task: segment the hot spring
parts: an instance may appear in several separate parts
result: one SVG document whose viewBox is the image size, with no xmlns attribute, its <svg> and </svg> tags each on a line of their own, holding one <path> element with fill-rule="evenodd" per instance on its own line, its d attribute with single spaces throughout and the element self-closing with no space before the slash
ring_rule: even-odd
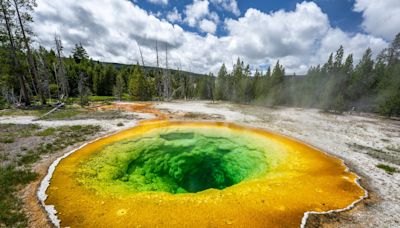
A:
<svg viewBox="0 0 400 228">
<path fill-rule="evenodd" d="M 83 227 L 102 226 L 106 227 L 155 226 L 189 226 L 193 227 L 216 226 L 241 226 L 260 227 L 283 226 L 299 226 L 305 211 L 327 211 L 346 207 L 364 195 L 364 190 L 355 183 L 357 176 L 347 171 L 341 161 L 297 141 L 265 131 L 225 123 L 156 121 L 145 123 L 139 126 L 96 141 L 83 147 L 61 161 L 54 172 L 47 191 L 48 197 L 45 203 L 55 207 L 62 226 Z"/>
</svg>

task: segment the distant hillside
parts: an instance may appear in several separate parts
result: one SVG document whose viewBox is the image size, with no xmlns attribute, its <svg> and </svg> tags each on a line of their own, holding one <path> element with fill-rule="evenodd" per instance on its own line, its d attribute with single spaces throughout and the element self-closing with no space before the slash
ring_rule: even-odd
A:
<svg viewBox="0 0 400 228">
<path fill-rule="evenodd" d="M 124 64 L 118 63 L 100 62 L 103 64 L 108 65 L 112 65 L 118 69 L 124 67 L 129 67 L 135 65 L 133 64 Z M 201 74 L 185 71 L 180 71 L 181 74 L 184 74 L 195 77 L 201 77 L 206 76 L 205 74 Z M 159 68 L 151 66 L 144 66 L 144 69 L 147 71 L 155 70 L 159 69 L 160 70 L 164 70 L 164 68 Z M 178 71 L 179 70 L 172 69 L 168 69 L 173 73 L 177 73 Z"/>
<path fill-rule="evenodd" d="M 112 65 L 118 69 L 122 68 L 123 67 L 129 67 L 135 65 L 133 64 L 124 64 L 118 63 L 100 62 L 103 64 L 108 65 Z M 291 79 L 299 80 L 303 80 L 308 75 L 284 75 L 287 77 Z M 184 74 L 197 77 L 207 76 L 205 74 L 201 74 L 185 71 L 179 71 L 183 74 Z M 156 70 L 158 69 L 157 67 L 150 66 L 146 66 L 144 67 L 146 71 Z M 178 70 L 173 69 L 169 69 L 170 71 L 174 73 L 178 72 Z M 159 70 L 164 70 L 164 68 L 158 68 L 161 69 Z"/>
</svg>

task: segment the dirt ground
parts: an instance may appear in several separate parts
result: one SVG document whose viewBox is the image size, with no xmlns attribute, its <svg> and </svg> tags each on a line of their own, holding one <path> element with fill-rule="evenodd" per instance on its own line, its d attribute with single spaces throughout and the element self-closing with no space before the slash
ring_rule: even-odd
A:
<svg viewBox="0 0 400 228">
<path fill-rule="evenodd" d="M 100 125 L 103 130 L 97 134 L 87 139 L 89 140 L 135 126 L 140 120 L 156 118 L 184 119 L 210 121 L 226 121 L 261 128 L 283 134 L 305 142 L 343 160 L 349 168 L 361 177 L 361 185 L 369 191 L 369 196 L 350 211 L 325 215 L 311 215 L 305 227 L 400 227 L 400 174 L 397 172 L 390 174 L 381 169 L 377 168 L 377 164 L 386 164 L 400 170 L 400 122 L 371 115 L 359 114 L 351 114 L 338 115 L 323 113 L 317 110 L 289 108 L 271 108 L 224 103 L 194 102 L 183 102 L 154 103 L 147 105 L 132 106 L 126 109 L 120 107 L 131 104 L 119 104 L 104 109 L 110 110 L 116 109 L 134 114 L 125 119 L 122 115 L 115 119 L 96 117 L 96 119 L 75 117 L 69 120 L 58 120 L 38 121 L 34 123 L 44 128 L 53 126 L 76 125 Z M 51 155 L 46 156 L 33 166 L 33 170 L 39 173 L 40 178 L 23 189 L 21 193 L 29 220 L 29 227 L 45 227 L 49 226 L 46 214 L 40 205 L 36 193 L 41 180 L 46 174 L 49 167 L 55 159 L 80 145 L 77 144 Z M 0 116 L 0 123 L 31 124 L 36 117 L 22 116 Z M 96 110 L 105 110 L 100 107 L 96 107 Z M 123 123 L 122 127 L 119 123 Z"/>
</svg>

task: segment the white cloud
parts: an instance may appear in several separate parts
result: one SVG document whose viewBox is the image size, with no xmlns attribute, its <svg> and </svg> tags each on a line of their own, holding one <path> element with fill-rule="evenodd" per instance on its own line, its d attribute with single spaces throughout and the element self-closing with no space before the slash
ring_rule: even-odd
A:
<svg viewBox="0 0 400 228">
<path fill-rule="evenodd" d="M 217 25 L 212 21 L 207 19 L 202 19 L 204 20 L 200 21 L 199 26 L 202 31 L 213 34 L 216 32 Z"/>
<path fill-rule="evenodd" d="M 154 4 L 167 5 L 168 4 L 168 0 L 146 0 L 149 2 Z"/>
<path fill-rule="evenodd" d="M 178 11 L 176 7 L 174 7 L 172 11 L 168 12 L 167 16 L 167 20 L 173 23 L 179 22 L 178 23 L 182 22 L 182 16 Z"/>
<path fill-rule="evenodd" d="M 400 32 L 400 0 L 356 0 L 354 7 L 355 12 L 361 12 L 363 16 L 362 26 L 365 31 L 376 36 L 382 37 L 388 40 L 394 39 L 395 35 Z"/>
<path fill-rule="evenodd" d="M 270 14 L 266 14 L 260 11 L 253 9 L 249 9 L 242 18 L 236 20 L 230 19 L 226 21 L 227 29 L 232 40 L 230 47 L 234 52 L 256 59 L 266 56 L 282 57 L 288 55 L 301 55 L 308 52 L 313 49 L 313 45 L 326 33 L 330 25 L 327 17 L 315 3 L 305 3 L 303 4 L 298 4 L 295 11 L 291 12 L 279 11 Z"/>
<path fill-rule="evenodd" d="M 209 33 L 214 34 L 217 28 L 217 26 L 219 22 L 219 17 L 217 13 L 209 11 L 209 4 L 208 0 L 194 0 L 192 4 L 186 6 L 185 9 L 185 13 L 186 17 L 184 20 L 189 26 L 194 27 L 198 27 L 201 31 Z"/>
<path fill-rule="evenodd" d="M 200 20 L 205 17 L 210 13 L 208 8 L 209 4 L 208 0 L 194 0 L 192 4 L 186 6 L 185 13 L 186 17 L 185 20 L 188 24 L 189 26 L 193 27 L 197 25 L 199 21 Z"/>
<path fill-rule="evenodd" d="M 126 63 L 134 63 L 140 59 L 137 43 L 141 46 L 146 65 L 156 65 L 155 43 L 158 39 L 160 55 L 164 55 L 165 42 L 168 44 L 170 66 L 175 67 L 182 66 L 184 70 L 188 70 L 200 73 L 216 72 L 224 61 L 230 68 L 239 56 L 254 68 L 267 65 L 273 65 L 279 59 L 287 68 L 288 73 L 295 72 L 299 74 L 306 72 L 309 66 L 325 62 L 330 52 L 334 52 L 342 43 L 347 51 L 354 52 L 357 60 L 367 47 L 371 47 L 375 52 L 387 45 L 385 41 L 372 35 L 358 34 L 350 35 L 337 28 L 332 28 L 327 17 L 315 3 L 305 2 L 298 4 L 294 11 L 281 11 L 266 13 L 250 8 L 244 15 L 236 20 L 230 18 L 223 23 L 228 34 L 221 37 L 213 35 L 217 25 L 216 21 L 217 16 L 208 11 L 208 1 L 194 1 L 198 4 L 205 4 L 201 7 L 189 8 L 190 15 L 196 25 L 206 32 L 205 36 L 183 30 L 180 26 L 172 24 L 166 20 L 158 18 L 128 1 L 98 0 L 72 1 L 52 0 L 38 0 L 38 7 L 36 11 L 33 27 L 39 42 L 46 47 L 54 47 L 53 36 L 56 32 L 61 36 L 65 49 L 65 53 L 69 54 L 75 43 L 82 43 L 92 58 L 102 61 Z"/>
<path fill-rule="evenodd" d="M 237 16 L 241 15 L 240 14 L 240 11 L 238 7 L 237 1 L 235 0 L 210 0 L 211 2 L 212 3 L 218 7 L 222 7 L 225 10 L 232 13 Z"/>
</svg>

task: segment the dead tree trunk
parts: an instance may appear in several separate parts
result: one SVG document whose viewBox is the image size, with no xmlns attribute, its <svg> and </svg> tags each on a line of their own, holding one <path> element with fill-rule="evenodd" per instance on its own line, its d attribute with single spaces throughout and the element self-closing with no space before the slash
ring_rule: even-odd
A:
<svg viewBox="0 0 400 228">
<path fill-rule="evenodd" d="M 166 48 L 165 46 L 166 54 L 166 65 L 163 76 L 163 94 L 164 100 L 170 100 L 170 80 L 169 76 L 168 61 L 168 45 L 166 42 Z"/>
<path fill-rule="evenodd" d="M 12 58 L 14 62 L 14 70 L 17 76 L 20 85 L 21 95 L 25 105 L 28 106 L 30 105 L 30 100 L 28 92 L 23 75 L 21 74 L 20 69 L 21 66 L 16 53 L 16 48 L 11 28 L 10 20 L 5 4 L 3 0 L 1 0 L 1 6 L 7 32 L 9 41 L 10 42 L 10 46 Z"/>
<path fill-rule="evenodd" d="M 143 55 L 140 44 L 138 44 L 138 46 L 141 58 L 142 64 L 143 69 L 145 66 Z"/>
<path fill-rule="evenodd" d="M 156 53 L 157 57 L 156 55 L 157 64 L 157 68 L 161 67 L 160 66 L 159 61 L 158 46 L 158 42 L 156 39 Z"/>
<path fill-rule="evenodd" d="M 157 67 L 156 71 L 157 87 L 157 94 L 160 99 L 163 99 L 163 80 L 161 75 L 159 59 L 158 44 L 158 40 L 156 40 L 156 61 Z"/>
<path fill-rule="evenodd" d="M 69 91 L 68 81 L 66 77 L 66 71 L 63 64 L 62 59 L 62 45 L 61 41 L 59 37 L 55 36 L 56 49 L 57 55 L 57 65 L 55 68 L 56 79 L 60 89 L 60 97 L 59 95 L 60 100 L 68 99 Z"/>
</svg>

